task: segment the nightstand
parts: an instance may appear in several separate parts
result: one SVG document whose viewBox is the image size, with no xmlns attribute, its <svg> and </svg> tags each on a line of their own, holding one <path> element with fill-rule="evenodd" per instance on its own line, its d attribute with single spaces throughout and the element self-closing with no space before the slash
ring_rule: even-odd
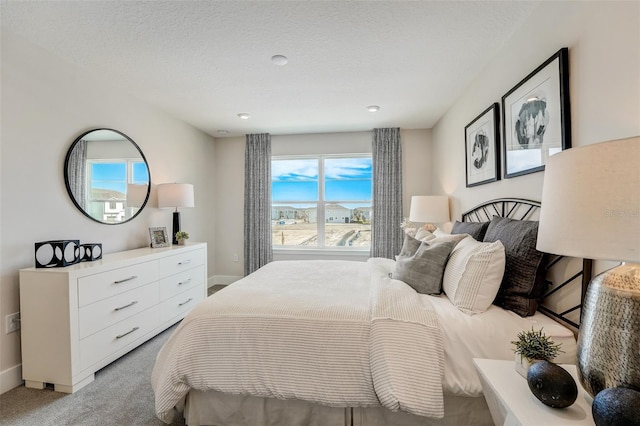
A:
<svg viewBox="0 0 640 426">
<path fill-rule="evenodd" d="M 474 363 L 481 381 L 484 394 L 495 424 L 502 426 L 576 425 L 594 425 L 591 408 L 592 399 L 582 388 L 579 382 L 575 365 L 562 365 L 574 378 L 578 387 L 578 398 L 571 406 L 564 409 L 557 409 L 549 407 L 541 402 L 531 393 L 526 380 L 515 371 L 514 361 L 483 359 L 474 358 Z"/>
</svg>

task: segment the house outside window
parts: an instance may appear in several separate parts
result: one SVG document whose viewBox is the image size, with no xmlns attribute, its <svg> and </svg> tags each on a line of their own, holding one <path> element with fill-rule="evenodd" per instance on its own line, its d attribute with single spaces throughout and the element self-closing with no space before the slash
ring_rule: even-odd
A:
<svg viewBox="0 0 640 426">
<path fill-rule="evenodd" d="M 368 250 L 370 246 L 372 213 L 372 160 L 370 154 L 348 154 L 343 155 L 287 156 L 273 156 L 272 161 L 272 240 L 274 248 L 319 249 L 339 249 Z"/>
<path fill-rule="evenodd" d="M 118 223 L 125 219 L 126 213 L 126 192 L 128 183 L 139 184 L 148 183 L 148 171 L 145 162 L 137 159 L 133 160 L 87 160 L 87 187 L 92 189 L 88 196 L 88 211 L 92 217 L 100 217 L 102 221 L 109 223 Z"/>
</svg>

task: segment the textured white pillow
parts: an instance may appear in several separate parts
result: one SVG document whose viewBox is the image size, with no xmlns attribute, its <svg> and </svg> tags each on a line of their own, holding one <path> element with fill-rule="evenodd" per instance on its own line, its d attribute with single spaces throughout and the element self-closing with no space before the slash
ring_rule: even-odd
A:
<svg viewBox="0 0 640 426">
<path fill-rule="evenodd" d="M 492 303 L 500 287 L 505 268 L 505 249 L 500 241 L 489 243 L 479 242 L 467 235 L 463 240 L 458 243 L 452 252 L 445 269 L 443 280 L 443 289 L 450 301 L 463 312 L 470 314 L 480 313 L 486 311 Z"/>
</svg>

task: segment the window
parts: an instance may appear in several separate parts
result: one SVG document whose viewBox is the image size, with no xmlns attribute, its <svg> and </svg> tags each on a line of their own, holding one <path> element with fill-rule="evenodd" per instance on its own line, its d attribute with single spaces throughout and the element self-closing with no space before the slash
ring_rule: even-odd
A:
<svg viewBox="0 0 640 426">
<path fill-rule="evenodd" d="M 87 172 L 88 188 L 92 188 L 88 196 L 88 211 L 92 217 L 98 217 L 107 222 L 121 222 L 125 216 L 127 183 L 141 184 L 148 183 L 148 170 L 145 162 L 138 160 L 87 160 Z"/>
<path fill-rule="evenodd" d="M 372 161 L 370 153 L 344 156 L 292 156 L 272 158 L 272 241 L 274 247 L 319 248 L 342 248 L 369 249 L 371 239 L 372 201 Z"/>
</svg>

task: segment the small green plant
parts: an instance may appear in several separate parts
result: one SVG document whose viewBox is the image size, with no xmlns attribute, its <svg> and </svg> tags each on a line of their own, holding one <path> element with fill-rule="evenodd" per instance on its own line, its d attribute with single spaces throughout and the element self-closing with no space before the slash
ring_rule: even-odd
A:
<svg viewBox="0 0 640 426">
<path fill-rule="evenodd" d="M 176 234 L 176 240 L 185 240 L 189 239 L 189 235 L 188 232 L 182 231 L 178 231 Z"/>
<path fill-rule="evenodd" d="M 515 346 L 514 352 L 522 357 L 532 360 L 542 360 L 551 361 L 561 352 L 565 352 L 560 349 L 561 344 L 555 344 L 551 338 L 545 335 L 542 328 L 536 332 L 532 327 L 531 331 L 522 331 L 517 336 L 518 340 L 510 342 Z"/>
</svg>

